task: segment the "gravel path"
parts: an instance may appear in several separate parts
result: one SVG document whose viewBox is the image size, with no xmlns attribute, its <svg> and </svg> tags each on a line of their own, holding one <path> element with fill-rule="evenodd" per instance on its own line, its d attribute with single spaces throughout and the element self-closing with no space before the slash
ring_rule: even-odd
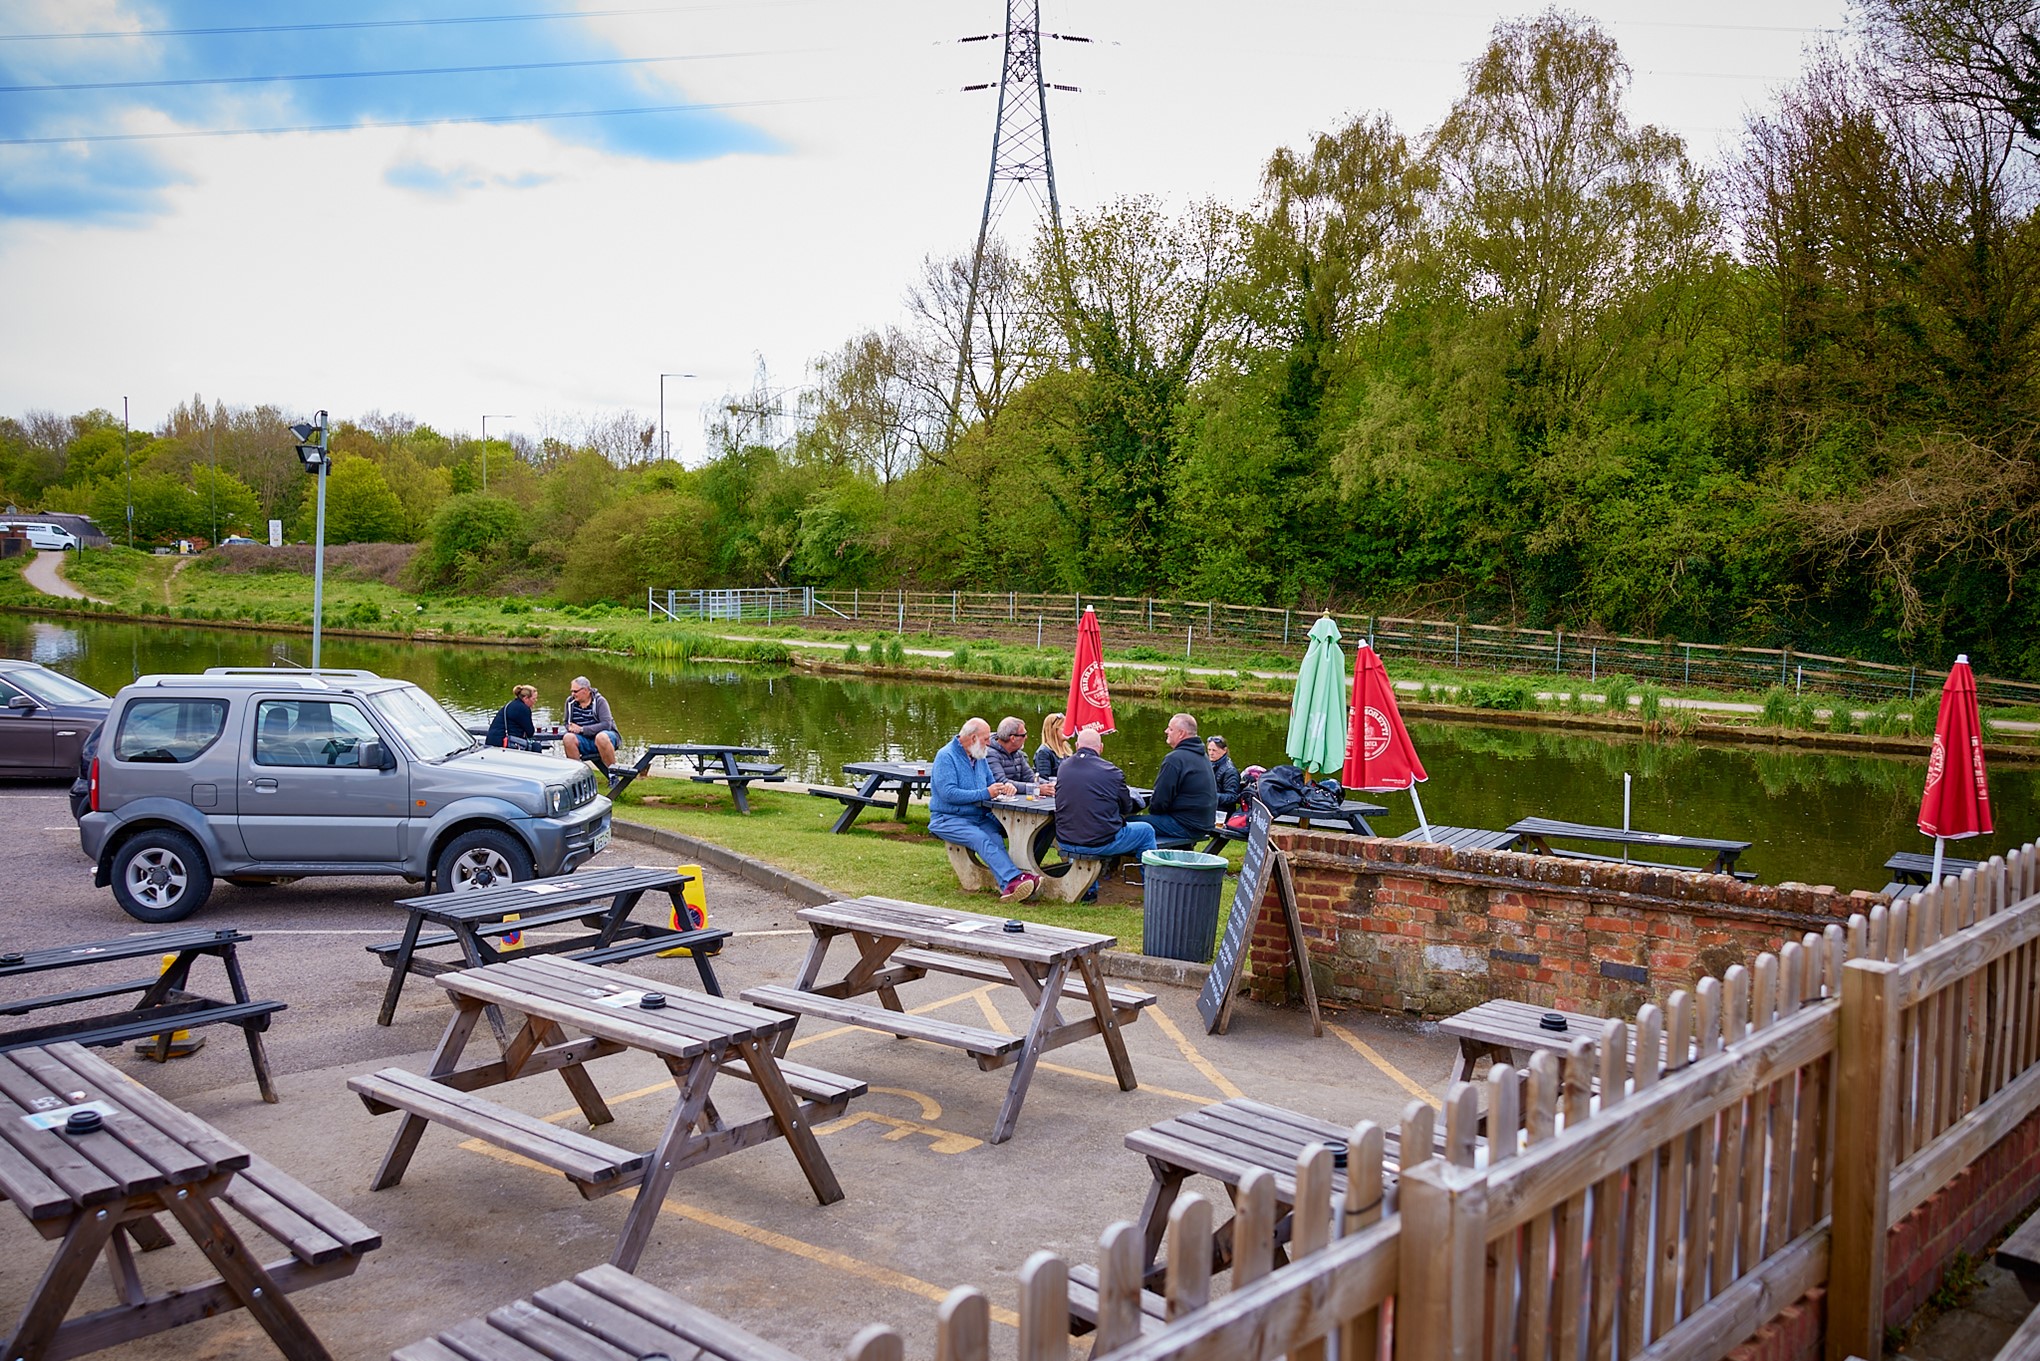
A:
<svg viewBox="0 0 2040 1361">
<path fill-rule="evenodd" d="M 64 558 L 64 552 L 36 552 L 24 569 L 24 579 L 42 593 L 63 598 L 76 599 L 94 599 L 64 579 L 60 571 Z"/>
</svg>

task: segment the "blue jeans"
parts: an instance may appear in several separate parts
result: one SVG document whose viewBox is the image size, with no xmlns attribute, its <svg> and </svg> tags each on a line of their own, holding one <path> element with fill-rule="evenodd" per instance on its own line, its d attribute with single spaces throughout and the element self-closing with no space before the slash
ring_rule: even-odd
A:
<svg viewBox="0 0 2040 1361">
<path fill-rule="evenodd" d="M 1003 830 L 995 818 L 987 811 L 974 817 L 947 813 L 931 813 L 929 823 L 931 833 L 943 841 L 967 847 L 977 855 L 996 877 L 1002 892 L 1021 874 L 1008 855 Z"/>
<path fill-rule="evenodd" d="M 596 760 L 599 755 L 596 743 L 597 733 L 584 732 L 580 734 L 566 733 L 562 737 L 563 749 L 568 756 L 584 760 Z M 607 730 L 605 734 L 609 737 L 612 751 L 620 747 L 620 736 L 613 730 Z"/>
<path fill-rule="evenodd" d="M 1077 857 L 1107 859 L 1119 856 L 1134 855 L 1156 848 L 1156 829 L 1147 823 L 1129 821 L 1119 834 L 1109 842 L 1095 846 L 1075 846 L 1058 842 L 1058 847 L 1066 860 Z"/>
<path fill-rule="evenodd" d="M 1214 827 L 1208 825 L 1200 829 L 1180 822 L 1169 814 L 1144 813 L 1128 819 L 1129 825 L 1144 824 L 1152 828 L 1159 842 L 1185 842 L 1193 844 L 1209 838 L 1214 833 Z"/>
</svg>

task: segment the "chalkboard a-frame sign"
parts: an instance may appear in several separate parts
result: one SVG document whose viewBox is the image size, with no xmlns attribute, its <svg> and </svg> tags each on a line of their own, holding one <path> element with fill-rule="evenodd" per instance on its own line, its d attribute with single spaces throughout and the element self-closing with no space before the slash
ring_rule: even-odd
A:
<svg viewBox="0 0 2040 1361">
<path fill-rule="evenodd" d="M 1274 817 L 1259 801 L 1251 801 L 1246 850 L 1226 928 L 1218 943 L 1212 967 L 1197 1003 L 1208 1033 L 1223 1033 L 1229 1024 L 1238 978 L 1271 875 L 1281 904 L 1292 955 L 1301 976 L 1302 991 L 1311 1013 L 1314 1035 L 1322 1035 L 1322 1023 L 1301 928 L 1294 887 L 1286 855 L 1269 844 Z"/>
</svg>

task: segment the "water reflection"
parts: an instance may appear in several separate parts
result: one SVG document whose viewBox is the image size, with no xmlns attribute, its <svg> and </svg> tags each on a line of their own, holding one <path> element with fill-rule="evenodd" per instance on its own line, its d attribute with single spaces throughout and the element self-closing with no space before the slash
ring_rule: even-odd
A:
<svg viewBox="0 0 2040 1361">
<path fill-rule="evenodd" d="M 1729 745 L 1624 741 L 1563 730 L 1416 722 L 1411 730 L 1431 775 L 1423 797 L 1432 822 L 1497 828 L 1532 814 L 1585 822 L 1620 823 L 1623 772 L 1634 775 L 1632 818 L 1639 828 L 1752 840 L 1744 865 L 1770 883 L 1785 879 L 1874 889 L 1886 882 L 1881 862 L 1895 849 L 1931 849 L 1913 827 L 1925 761 Z M 1061 706 L 1054 692 L 938 683 L 869 682 L 726 664 L 680 666 L 593 654 L 326 639 L 324 661 L 412 679 L 470 722 L 484 721 L 520 681 L 539 686 L 541 721 L 558 713 L 570 678 L 584 672 L 608 697 L 627 741 L 730 741 L 767 745 L 797 778 L 837 782 L 845 760 L 928 758 L 970 716 L 1020 715 L 1038 737 L 1042 715 Z M 309 639 L 246 632 L 98 623 L 56 624 L 0 614 L 0 656 L 32 657 L 111 693 L 139 673 L 309 661 Z M 2033 768 L 2005 768 L 1991 773 L 1998 836 L 1954 845 L 1957 855 L 1990 855 L 2040 834 L 2040 779 Z M 1239 766 L 1279 761 L 1287 713 L 1272 709 L 1234 707 L 1198 712 L 1205 733 L 1224 733 Z M 1107 746 L 1137 784 L 1150 782 L 1163 751 L 1163 730 L 1174 705 L 1125 701 L 1116 706 L 1121 728 Z M 1406 794 L 1376 796 L 1392 810 L 1376 824 L 1387 835 L 1415 824 Z"/>
</svg>

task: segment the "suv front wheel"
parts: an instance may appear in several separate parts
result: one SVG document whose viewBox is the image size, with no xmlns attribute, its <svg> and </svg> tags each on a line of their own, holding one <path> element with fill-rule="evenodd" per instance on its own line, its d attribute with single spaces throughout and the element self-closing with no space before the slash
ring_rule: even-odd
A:
<svg viewBox="0 0 2040 1361">
<path fill-rule="evenodd" d="M 123 843 L 114 857 L 111 869 L 112 890 L 120 907 L 132 917 L 145 923 L 165 924 L 186 919 L 204 905 L 212 891 L 213 877 L 202 851 L 190 837 L 174 829 L 158 828 L 140 832 Z"/>
<path fill-rule="evenodd" d="M 441 893 L 480 890 L 534 877 L 534 865 L 530 853 L 519 839 L 511 833 L 492 829 L 477 829 L 457 836 L 442 849 L 435 866 L 435 891 Z"/>
</svg>

